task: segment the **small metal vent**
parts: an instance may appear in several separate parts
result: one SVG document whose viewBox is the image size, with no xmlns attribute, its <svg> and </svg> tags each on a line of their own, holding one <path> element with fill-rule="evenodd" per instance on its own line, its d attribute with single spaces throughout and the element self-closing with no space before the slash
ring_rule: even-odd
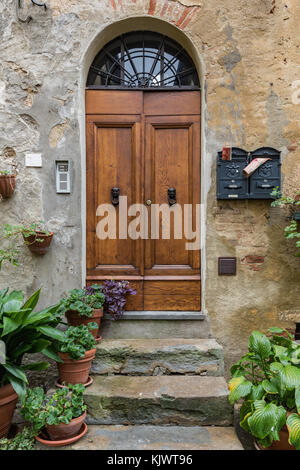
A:
<svg viewBox="0 0 300 470">
<path fill-rule="evenodd" d="M 221 275 L 236 275 L 236 258 L 234 257 L 219 257 L 218 260 L 218 274 Z"/>
</svg>

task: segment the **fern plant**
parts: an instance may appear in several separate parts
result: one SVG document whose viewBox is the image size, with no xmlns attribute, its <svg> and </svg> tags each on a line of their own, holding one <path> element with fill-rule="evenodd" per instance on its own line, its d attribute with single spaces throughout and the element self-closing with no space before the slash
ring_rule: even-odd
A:
<svg viewBox="0 0 300 470">
<path fill-rule="evenodd" d="M 289 443 L 300 451 L 300 345 L 293 340 L 292 335 L 283 329 L 274 327 L 268 330 L 269 336 L 258 331 L 254 331 L 249 338 L 247 354 L 231 367 L 232 378 L 229 383 L 229 400 L 232 404 L 243 398 L 243 402 L 240 412 L 240 426 L 255 437 L 256 441 L 265 448 L 270 446 L 272 442 L 280 440 L 279 432 L 287 424 L 289 435 Z"/>
</svg>

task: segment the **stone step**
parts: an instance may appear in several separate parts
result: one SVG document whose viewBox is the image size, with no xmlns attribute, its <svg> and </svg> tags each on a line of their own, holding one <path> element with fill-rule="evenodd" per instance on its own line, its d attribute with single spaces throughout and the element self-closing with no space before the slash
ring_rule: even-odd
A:
<svg viewBox="0 0 300 470">
<path fill-rule="evenodd" d="M 88 411 L 88 423 L 93 424 L 121 424 L 125 425 L 136 424 L 175 425 L 191 426 L 196 425 L 205 426 L 209 425 L 228 426 L 233 423 L 233 408 L 228 401 L 228 390 L 226 382 L 223 377 L 177 376 L 143 376 L 137 377 L 117 375 L 118 376 L 95 376 L 93 385 L 85 389 L 85 400 Z"/>
<path fill-rule="evenodd" d="M 77 442 L 71 445 L 59 448 L 61 450 L 150 450 L 244 450 L 237 436 L 233 427 L 216 427 L 212 426 L 204 427 L 160 426 L 144 425 L 128 426 L 110 425 L 89 425 L 87 434 Z M 35 446 L 37 450 L 55 450 L 58 448 L 52 447 L 47 447 L 39 443 Z"/>
<path fill-rule="evenodd" d="M 106 316 L 101 323 L 100 333 L 103 337 L 115 339 L 156 338 L 208 338 L 212 337 L 210 330 L 210 326 L 208 317 L 198 312 L 162 312 L 135 312 L 125 312 L 124 317 L 119 320 L 111 320 L 109 316 Z"/>
<path fill-rule="evenodd" d="M 92 367 L 92 374 L 103 375 L 121 374 L 126 375 L 164 375 L 177 374 L 198 375 L 219 376 L 223 375 L 223 351 L 221 346 L 213 339 L 173 339 L 128 339 L 124 340 L 110 339 L 104 339 L 98 344 L 96 355 Z"/>
</svg>

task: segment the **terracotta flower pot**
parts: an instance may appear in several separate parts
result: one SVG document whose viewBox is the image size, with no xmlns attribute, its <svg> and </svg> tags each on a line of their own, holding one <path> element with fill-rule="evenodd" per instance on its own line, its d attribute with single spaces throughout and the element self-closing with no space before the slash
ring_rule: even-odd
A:
<svg viewBox="0 0 300 470">
<path fill-rule="evenodd" d="M 12 196 L 15 190 L 16 185 L 15 176 L 16 175 L 0 175 L 0 193 L 3 198 L 8 198 Z"/>
<path fill-rule="evenodd" d="M 57 362 L 57 364 L 59 375 L 59 382 L 62 384 L 70 384 L 74 385 L 79 383 L 84 384 L 88 381 L 91 364 L 94 358 L 95 358 L 96 348 L 86 351 L 86 352 L 83 358 L 76 360 L 72 360 L 68 354 L 64 353 L 58 353 L 60 357 L 64 362 L 62 363 Z"/>
<path fill-rule="evenodd" d="M 18 396 L 11 385 L 9 384 L 0 388 L 0 438 L 6 437 L 9 431 L 11 424 L 11 422 L 18 398 Z"/>
<path fill-rule="evenodd" d="M 98 336 L 98 331 L 101 323 L 101 319 L 103 316 L 103 309 L 94 309 L 94 312 L 92 317 L 81 316 L 75 311 L 70 311 L 66 312 L 66 316 L 68 321 L 68 324 L 72 326 L 78 326 L 82 324 L 87 325 L 89 324 L 87 323 L 93 322 L 97 323 L 98 327 L 90 332 L 94 335 L 95 338 L 99 337 Z"/>
<path fill-rule="evenodd" d="M 255 445 L 258 450 L 296 450 L 296 448 L 295 447 L 290 445 L 288 441 L 289 437 L 288 427 L 285 424 L 279 433 L 280 441 L 273 441 L 270 447 L 265 448 L 259 444 L 255 441 Z M 287 418 L 291 413 L 292 412 L 287 412 Z"/>
<path fill-rule="evenodd" d="M 36 231 L 36 235 L 32 235 L 28 237 L 23 236 L 24 239 L 26 244 L 30 250 L 32 252 L 39 255 L 43 255 L 46 254 L 50 246 L 53 237 L 53 233 L 51 231 L 48 235 L 42 232 Z M 42 241 L 36 241 L 38 240 L 44 240 Z"/>
<path fill-rule="evenodd" d="M 60 441 L 69 439 L 77 435 L 82 426 L 83 423 L 86 417 L 87 412 L 85 411 L 82 415 L 78 417 L 73 419 L 69 424 L 62 423 L 58 425 L 52 425 L 46 426 L 47 432 L 51 440 L 55 441 Z"/>
</svg>

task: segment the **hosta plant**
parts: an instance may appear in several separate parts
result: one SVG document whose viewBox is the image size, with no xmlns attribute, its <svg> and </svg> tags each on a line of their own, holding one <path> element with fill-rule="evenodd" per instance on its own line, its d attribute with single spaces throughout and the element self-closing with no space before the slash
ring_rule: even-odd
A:
<svg viewBox="0 0 300 470">
<path fill-rule="evenodd" d="M 279 432 L 286 424 L 289 432 L 289 443 L 300 450 L 300 391 L 300 345 L 293 340 L 292 335 L 285 330 L 273 327 L 268 330 L 268 335 L 255 331 L 249 336 L 248 351 L 231 369 L 232 378 L 229 383 L 229 400 L 231 404 L 243 398 L 243 402 L 240 412 L 240 426 L 255 437 L 256 441 L 265 448 L 270 446 L 273 441 L 280 441 Z"/>
<path fill-rule="evenodd" d="M 57 305 L 46 308 L 41 311 L 34 311 L 39 299 L 40 294 L 40 290 L 36 291 L 26 302 L 21 291 L 11 291 L 11 293 L 8 288 L 0 291 L 0 338 L 4 357 L 2 358 L 0 366 L 0 386 L 10 383 L 22 401 L 25 397 L 27 383 L 26 370 L 43 370 L 49 367 L 49 362 L 37 362 L 25 365 L 22 364 L 24 354 L 43 353 L 44 355 L 57 361 L 61 361 L 54 348 L 54 341 L 63 341 L 65 337 L 64 333 L 56 328 L 59 322 L 56 312 L 58 307 Z"/>
<path fill-rule="evenodd" d="M 86 405 L 84 404 L 83 395 L 85 388 L 82 384 L 76 384 L 56 390 L 52 395 L 47 396 L 42 388 L 38 387 L 27 390 L 26 399 L 22 407 L 21 412 L 27 422 L 31 423 L 33 434 L 37 435 L 44 426 L 58 425 L 62 423 L 69 424 L 73 419 L 82 415 L 86 409 Z"/>
</svg>

